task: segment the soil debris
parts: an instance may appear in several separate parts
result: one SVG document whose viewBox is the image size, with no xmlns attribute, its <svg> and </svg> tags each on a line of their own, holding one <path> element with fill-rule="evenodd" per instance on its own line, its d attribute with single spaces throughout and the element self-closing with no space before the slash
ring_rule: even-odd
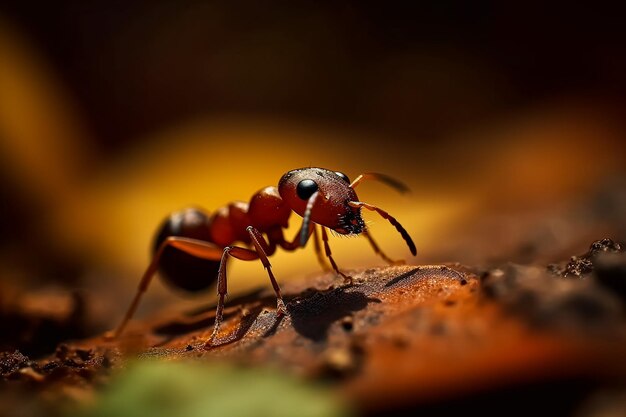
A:
<svg viewBox="0 0 626 417">
<path fill-rule="evenodd" d="M 548 270 L 552 273 L 566 278 L 571 276 L 579 278 L 594 271 L 594 262 L 598 257 L 599 255 L 607 253 L 620 253 L 624 251 L 624 245 L 608 238 L 604 238 L 593 242 L 590 246 L 589 250 L 584 254 L 576 256 L 572 256 L 569 261 L 564 266 L 557 264 L 552 264 L 548 265 Z"/>
<path fill-rule="evenodd" d="M 464 266 L 394 266 L 351 271 L 354 284 L 341 284 L 332 272 L 304 280 L 284 283 L 283 292 L 289 314 L 277 316 L 272 289 L 258 290 L 231 300 L 220 332 L 212 347 L 204 348 L 215 315 L 212 306 L 187 312 L 181 317 L 173 317 L 169 312 L 144 322 L 138 322 L 117 341 L 102 336 L 60 345 L 50 357 L 34 361 L 19 352 L 5 353 L 0 358 L 1 376 L 8 382 L 20 381 L 56 397 L 87 398 L 108 382 L 114 370 L 122 370 L 126 362 L 135 359 L 203 361 L 278 368 L 309 380 L 323 380 L 334 385 L 338 393 L 366 415 L 385 415 L 391 405 L 412 410 L 440 400 L 496 391 L 502 387 L 572 377 L 598 380 L 626 375 L 626 368 L 616 364 L 623 355 L 624 317 L 622 304 L 615 294 L 593 280 L 558 279 L 540 267 L 510 264 L 485 272 L 481 278 Z M 602 259 L 594 273 L 612 274 L 614 265 Z M 571 333 L 546 331 L 553 328 L 575 330 Z"/>
</svg>

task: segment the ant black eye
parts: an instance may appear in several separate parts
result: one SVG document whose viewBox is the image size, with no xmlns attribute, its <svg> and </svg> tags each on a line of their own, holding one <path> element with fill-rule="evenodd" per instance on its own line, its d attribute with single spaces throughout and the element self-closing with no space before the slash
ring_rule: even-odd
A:
<svg viewBox="0 0 626 417">
<path fill-rule="evenodd" d="M 298 197 L 304 200 L 308 200 L 318 189 L 317 183 L 310 179 L 306 179 L 301 181 L 297 184 L 297 189 L 296 189 Z"/>
<path fill-rule="evenodd" d="M 349 184 L 350 184 L 350 181 L 348 177 L 344 173 L 340 172 L 335 172 L 335 174 L 341 178 L 346 182 Z"/>
</svg>

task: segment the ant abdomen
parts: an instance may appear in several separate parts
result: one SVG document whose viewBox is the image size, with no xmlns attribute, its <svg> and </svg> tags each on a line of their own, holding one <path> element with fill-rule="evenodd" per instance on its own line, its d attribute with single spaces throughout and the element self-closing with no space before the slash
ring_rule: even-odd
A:
<svg viewBox="0 0 626 417">
<path fill-rule="evenodd" d="M 205 289 L 215 282 L 219 268 L 220 262 L 202 259 L 171 246 L 166 246 L 159 261 L 159 271 L 161 277 L 169 286 L 191 292 L 197 292 Z M 187 208 L 171 214 L 161 225 L 155 237 L 152 250 L 153 256 L 165 239 L 172 236 L 186 237 L 206 241 L 211 241 L 210 230 L 210 216 L 204 211 L 197 208 Z"/>
</svg>

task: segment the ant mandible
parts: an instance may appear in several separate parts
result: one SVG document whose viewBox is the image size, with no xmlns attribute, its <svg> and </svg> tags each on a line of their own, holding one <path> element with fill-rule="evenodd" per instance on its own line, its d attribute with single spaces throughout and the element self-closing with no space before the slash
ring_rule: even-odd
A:
<svg viewBox="0 0 626 417">
<path fill-rule="evenodd" d="M 172 285 L 190 291 L 198 291 L 204 289 L 217 279 L 218 300 L 213 333 L 205 345 L 210 346 L 218 333 L 223 316 L 224 302 L 227 291 L 227 263 L 230 257 L 248 261 L 259 259 L 267 272 L 277 298 L 277 314 L 282 315 L 287 313 L 279 285 L 274 276 L 268 258 L 280 247 L 289 252 L 304 246 L 313 234 L 317 257 L 323 265 L 317 225 L 321 226 L 321 234 L 325 254 L 335 272 L 343 277 L 346 283 L 352 283 L 352 278 L 340 271 L 332 256 L 326 228 L 343 235 L 365 235 L 374 251 L 389 263 L 395 263 L 383 253 L 369 233 L 361 215 L 362 208 L 374 211 L 390 222 L 405 240 L 412 254 L 416 256 L 416 248 L 410 236 L 397 220 L 379 207 L 359 201 L 354 189 L 365 179 L 379 180 L 404 193 L 409 189 L 403 184 L 387 175 L 376 173 L 361 174 L 351 183 L 345 174 L 321 168 L 302 168 L 287 172 L 280 180 L 278 188 L 271 186 L 262 189 L 253 195 L 249 203 L 233 202 L 219 209 L 211 216 L 199 209 L 189 208 L 171 215 L 162 225 L 156 237 L 152 260 L 141 279 L 137 292 L 122 321 L 114 332 L 113 337 L 119 336 L 134 313 L 142 295 L 147 289 L 155 273 L 159 270 L 163 278 Z M 292 211 L 303 217 L 301 228 L 292 241 L 286 241 L 282 230 L 288 227 L 288 220 Z M 242 242 L 248 247 L 232 246 L 234 242 Z"/>
</svg>

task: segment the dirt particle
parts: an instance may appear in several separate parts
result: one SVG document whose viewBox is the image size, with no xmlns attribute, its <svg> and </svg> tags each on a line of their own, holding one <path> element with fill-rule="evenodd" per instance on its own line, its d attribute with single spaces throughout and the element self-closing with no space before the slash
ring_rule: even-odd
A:
<svg viewBox="0 0 626 417">
<path fill-rule="evenodd" d="M 432 335 L 439 336 L 445 335 L 448 331 L 448 326 L 443 322 L 440 321 L 433 324 L 430 329 L 430 332 Z"/>
<path fill-rule="evenodd" d="M 563 266 L 559 264 L 550 264 L 547 268 L 552 274 L 564 277 L 571 277 L 571 276 L 580 278 L 584 275 L 591 273 L 594 269 L 594 264 L 598 256 L 598 255 L 606 253 L 618 253 L 623 252 L 624 248 L 623 245 L 608 238 L 595 241 L 590 245 L 589 250 L 584 254 L 571 257 L 568 263 Z"/>
<path fill-rule="evenodd" d="M 36 382 L 43 382 L 45 379 L 44 375 L 41 374 L 36 371 L 32 368 L 31 367 L 27 367 L 19 370 L 18 373 Z"/>
<path fill-rule="evenodd" d="M 346 316 L 348 317 L 344 317 L 341 321 L 341 325 L 343 329 L 347 332 L 349 332 L 353 330 L 354 326 L 354 322 L 352 316 Z"/>
<path fill-rule="evenodd" d="M 353 373 L 356 369 L 357 364 L 353 354 L 348 348 L 330 348 L 324 352 L 322 360 L 323 363 L 322 368 L 325 374 L 336 377 L 341 377 Z"/>
<path fill-rule="evenodd" d="M 93 354 L 92 350 L 78 349 L 76 349 L 75 352 L 78 357 L 83 361 L 87 361 L 91 359 L 93 355 Z"/>
<path fill-rule="evenodd" d="M 59 360 L 63 360 L 67 359 L 69 351 L 68 345 L 64 344 L 59 344 L 55 351 L 55 355 Z"/>
<path fill-rule="evenodd" d="M 24 355 L 17 350 L 12 353 L 8 352 L 0 352 L 0 372 L 4 375 L 10 374 L 31 365 L 31 362 L 28 357 Z"/>
<path fill-rule="evenodd" d="M 410 336 L 403 332 L 396 332 L 398 333 L 394 333 L 391 337 L 391 342 L 395 347 L 400 349 L 404 349 L 408 347 L 410 343 Z"/>
</svg>

